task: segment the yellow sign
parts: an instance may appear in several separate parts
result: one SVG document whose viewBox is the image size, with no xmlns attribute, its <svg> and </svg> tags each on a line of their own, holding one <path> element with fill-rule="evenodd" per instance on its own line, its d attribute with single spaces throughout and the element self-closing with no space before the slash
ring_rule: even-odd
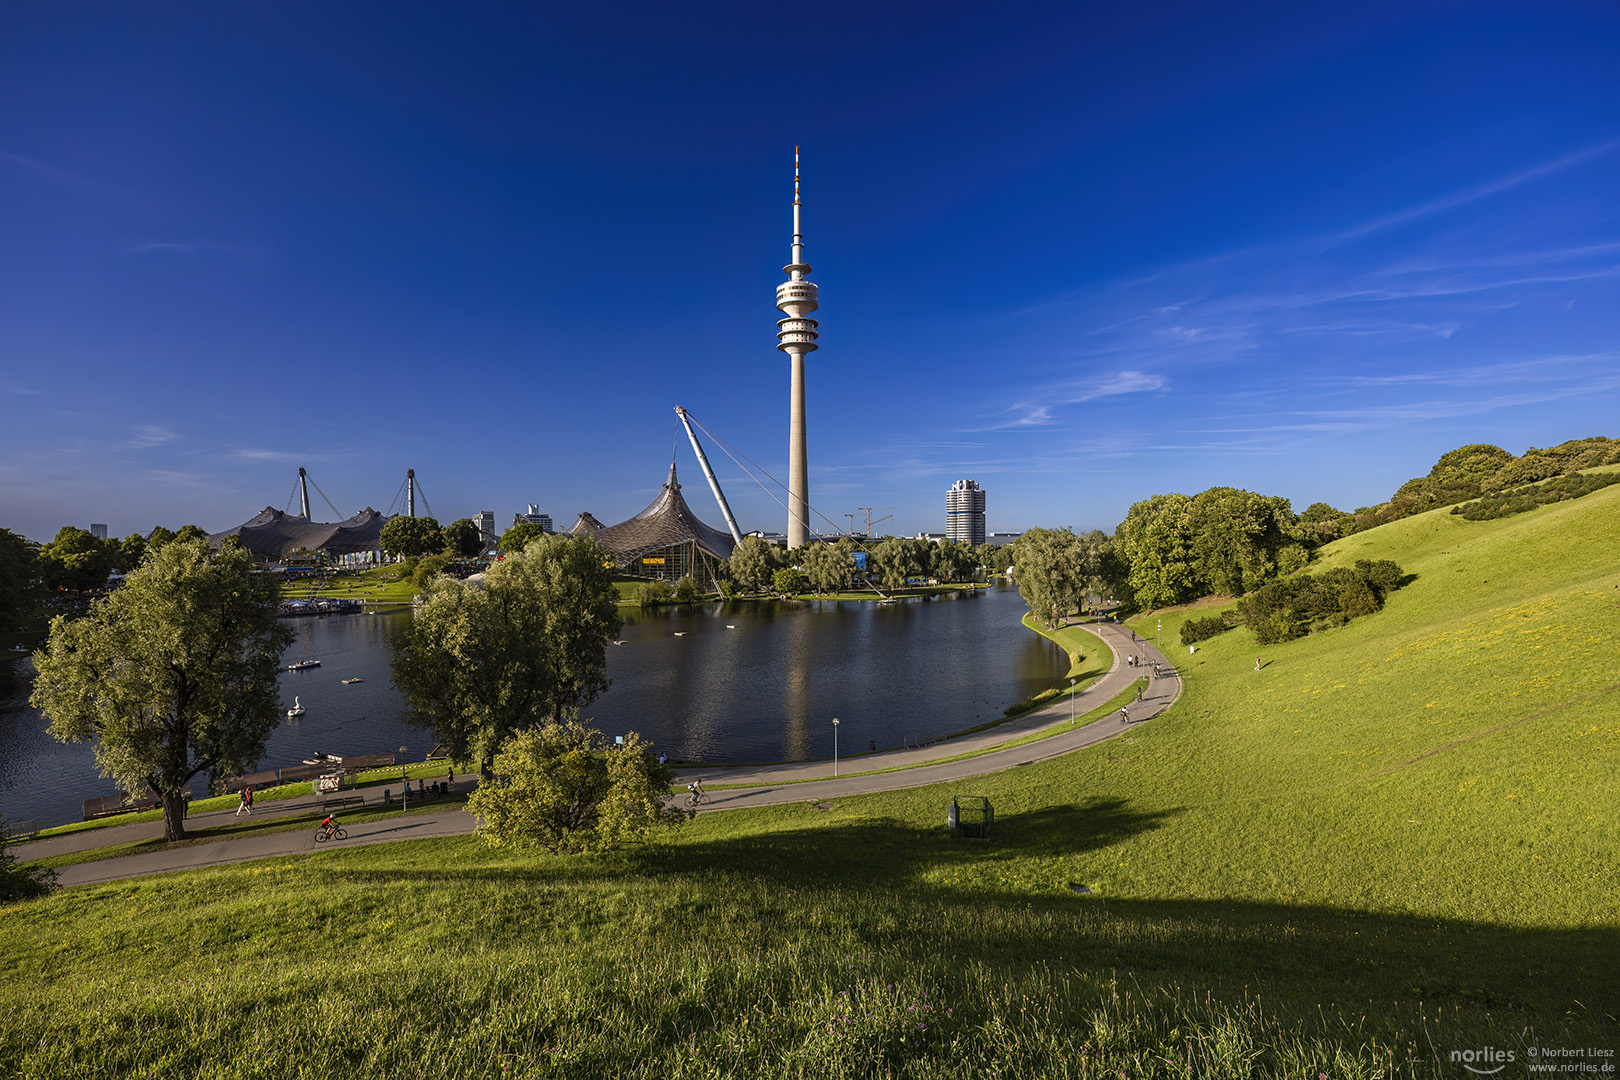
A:
<svg viewBox="0 0 1620 1080">
<path fill-rule="evenodd" d="M 665 563 L 665 557 L 646 557 L 641 560 L 644 564 L 654 564 L 661 565 Z"/>
</svg>

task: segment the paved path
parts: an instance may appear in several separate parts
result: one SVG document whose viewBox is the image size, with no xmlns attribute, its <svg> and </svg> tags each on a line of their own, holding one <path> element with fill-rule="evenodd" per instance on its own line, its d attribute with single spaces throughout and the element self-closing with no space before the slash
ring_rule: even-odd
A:
<svg viewBox="0 0 1620 1080">
<path fill-rule="evenodd" d="M 1118 713 L 1019 747 L 994 749 L 1030 733 L 1067 726 L 1072 705 L 1066 700 L 987 730 L 925 745 L 841 758 L 836 779 L 830 760 L 748 766 L 712 766 L 678 769 L 681 785 L 700 776 L 711 789 L 704 812 L 837 798 L 967 779 L 1052 758 L 1111 739 L 1163 713 L 1179 697 L 1182 681 L 1159 651 L 1124 627 L 1104 622 L 1078 624 L 1108 645 L 1114 657 L 1110 670 L 1073 699 L 1073 716 L 1082 716 L 1123 692 L 1158 661 L 1169 674 L 1151 681 L 1141 701 L 1131 706 L 1128 724 Z M 316 849 L 313 825 L 306 829 L 194 844 L 61 868 L 60 884 L 77 885 L 268 857 L 310 853 Z M 469 834 L 475 820 L 458 807 L 347 825 L 348 840 L 321 845 L 324 850 L 389 841 Z M 162 822 L 144 822 L 52 837 L 13 848 L 25 860 L 162 836 Z M 252 821 L 309 815 L 320 806 L 317 796 L 259 804 Z M 235 812 L 231 808 L 191 817 L 192 828 L 226 824 Z M 1133 654 L 1142 657 L 1143 667 L 1131 667 L 1126 659 Z M 455 785 L 459 792 L 472 787 L 470 779 Z M 958 761 L 942 761 L 964 754 L 978 755 Z"/>
</svg>

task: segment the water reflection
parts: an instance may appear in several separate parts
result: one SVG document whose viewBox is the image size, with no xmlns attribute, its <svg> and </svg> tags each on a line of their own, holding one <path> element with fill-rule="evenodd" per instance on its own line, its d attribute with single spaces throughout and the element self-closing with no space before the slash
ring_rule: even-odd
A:
<svg viewBox="0 0 1620 1080">
<path fill-rule="evenodd" d="M 847 755 L 875 742 L 880 748 L 963 729 L 1000 716 L 1005 706 L 1055 684 L 1068 665 L 1062 650 L 1020 626 L 1024 607 L 1013 589 L 1000 586 L 980 593 L 893 605 L 848 602 L 781 605 L 745 602 L 643 612 L 627 610 L 622 645 L 608 647 L 610 688 L 584 715 L 609 736 L 635 729 L 675 759 L 726 762 L 829 757 L 832 751 L 831 717 L 840 717 L 841 748 Z M 432 736 L 400 721 L 401 698 L 391 681 L 391 643 L 411 615 L 398 612 L 294 620 L 297 639 L 286 659 L 319 658 L 321 668 L 282 674 L 283 712 L 298 696 L 309 712 L 278 727 L 270 738 L 264 767 L 290 766 L 316 751 L 349 754 L 390 751 L 404 744 L 418 760 L 432 745 Z M 82 799 L 112 791 L 113 784 L 97 776 L 89 746 L 64 746 L 45 734 L 43 717 L 27 706 L 25 686 L 0 705 L 0 814 L 50 823 L 78 820 Z"/>
</svg>

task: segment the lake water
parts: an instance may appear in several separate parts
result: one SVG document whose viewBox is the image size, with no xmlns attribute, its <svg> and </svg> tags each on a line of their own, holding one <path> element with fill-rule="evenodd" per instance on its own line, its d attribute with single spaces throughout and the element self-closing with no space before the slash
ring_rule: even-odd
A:
<svg viewBox="0 0 1620 1080">
<path fill-rule="evenodd" d="M 611 687 L 583 715 L 610 736 L 636 730 L 676 760 L 728 763 L 830 757 L 833 746 L 832 717 L 839 717 L 839 750 L 847 753 L 955 732 L 1001 716 L 1006 706 L 1056 684 L 1068 667 L 1063 651 L 1020 625 L 1025 606 L 1014 588 L 1003 584 L 984 590 L 883 606 L 869 602 L 766 604 L 749 602 L 626 612 L 623 645 L 608 647 Z M 418 760 L 432 747 L 433 737 L 398 720 L 402 699 L 390 680 L 391 642 L 411 616 L 406 610 L 294 620 L 298 636 L 285 661 L 319 658 L 322 667 L 282 674 L 283 711 L 297 700 L 309 711 L 300 719 L 284 721 L 272 734 L 262 768 L 292 766 L 315 751 L 343 754 L 382 753 L 408 747 L 407 758 Z M 98 776 L 90 746 L 57 744 L 21 689 L 0 705 L 0 812 L 13 821 L 36 819 L 46 826 L 80 819 L 83 799 L 112 792 L 112 783 Z"/>
</svg>

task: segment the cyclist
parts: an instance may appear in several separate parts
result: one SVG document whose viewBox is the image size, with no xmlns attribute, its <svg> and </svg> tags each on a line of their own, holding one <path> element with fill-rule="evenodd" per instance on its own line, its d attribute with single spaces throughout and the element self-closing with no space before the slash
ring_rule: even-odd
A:
<svg viewBox="0 0 1620 1080">
<path fill-rule="evenodd" d="M 703 787 L 701 778 L 695 780 L 688 785 L 689 795 L 689 805 L 696 805 L 706 797 L 706 793 Z"/>
<path fill-rule="evenodd" d="M 337 827 L 335 819 L 335 814 L 330 814 L 319 824 L 317 832 L 325 831 L 329 836 L 336 831 Z"/>
</svg>

